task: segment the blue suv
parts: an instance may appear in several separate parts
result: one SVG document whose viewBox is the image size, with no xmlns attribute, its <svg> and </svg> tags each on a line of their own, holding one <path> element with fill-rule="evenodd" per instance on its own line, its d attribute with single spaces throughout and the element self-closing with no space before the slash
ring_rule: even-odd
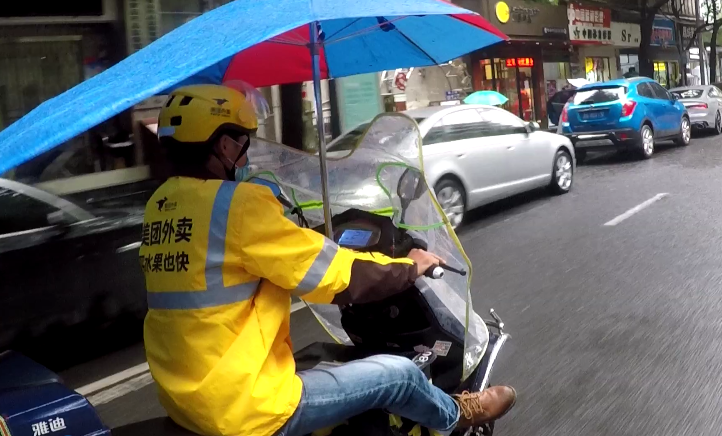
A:
<svg viewBox="0 0 722 436">
<path fill-rule="evenodd" d="M 686 145 L 690 144 L 691 130 L 690 120 L 685 106 L 657 82 L 645 77 L 636 77 L 586 85 L 578 89 L 572 100 L 566 104 L 561 116 L 561 133 L 570 139 L 574 146 L 577 160 L 581 162 L 586 156 L 586 151 L 619 150 L 630 150 L 636 152 L 642 158 L 649 158 L 654 154 L 655 141 L 671 139 L 678 145 Z"/>
</svg>

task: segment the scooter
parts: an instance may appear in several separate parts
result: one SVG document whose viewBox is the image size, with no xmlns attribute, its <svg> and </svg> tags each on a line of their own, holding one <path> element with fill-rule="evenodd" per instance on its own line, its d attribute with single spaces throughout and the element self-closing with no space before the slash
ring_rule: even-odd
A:
<svg viewBox="0 0 722 436">
<path fill-rule="evenodd" d="M 360 251 L 379 252 L 395 258 L 405 257 L 412 248 L 426 249 L 442 256 L 447 263 L 432 269 L 403 292 L 377 302 L 344 306 L 308 305 L 314 314 L 337 343 L 314 343 L 294 353 L 298 370 L 334 365 L 377 354 L 394 354 L 408 357 L 424 372 L 432 383 L 446 392 L 479 391 L 489 386 L 493 367 L 500 351 L 509 337 L 499 316 L 491 309 L 491 320 L 483 320 L 472 310 L 469 288 L 470 265 L 452 229 L 426 184 L 421 169 L 407 156 L 409 151 L 421 153 L 417 124 L 406 116 L 388 115 L 376 119 L 353 152 L 346 156 L 338 156 L 329 162 L 330 185 L 339 187 L 332 194 L 335 214 L 332 219 L 333 238 L 338 245 Z M 16 352 L 0 353 L 0 436 L 43 436 L 62 431 L 62 436 L 100 436 L 110 434 L 87 399 L 65 386 L 59 376 Z M 297 215 L 300 223 L 323 233 L 324 227 L 318 206 L 319 180 L 307 177 L 311 156 L 274 144 L 254 147 L 254 152 L 278 164 L 255 175 L 273 184 L 289 215 Z M 403 418 L 374 409 L 332 428 L 315 431 L 313 436 L 392 435 L 432 435 L 436 433 Z M 113 436 L 194 436 L 167 418 L 158 418 L 112 429 Z M 464 431 L 464 435 L 493 435 L 494 422 Z M 397 150 L 389 150 L 390 144 L 398 144 Z"/>
</svg>

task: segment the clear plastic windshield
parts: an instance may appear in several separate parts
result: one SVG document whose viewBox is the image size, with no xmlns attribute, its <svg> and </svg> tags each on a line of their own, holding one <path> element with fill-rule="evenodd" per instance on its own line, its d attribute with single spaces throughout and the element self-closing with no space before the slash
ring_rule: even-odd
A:
<svg viewBox="0 0 722 436">
<path fill-rule="evenodd" d="M 435 296 L 426 300 L 439 306 L 434 308 L 442 325 L 451 330 L 463 329 L 465 349 L 463 367 L 463 378 L 468 377 L 481 360 L 488 341 L 488 332 L 482 319 L 473 312 L 470 291 L 471 265 L 454 232 L 423 177 L 423 162 L 421 154 L 421 139 L 418 126 L 414 120 L 402 114 L 382 114 L 372 121 L 354 149 L 328 153 L 329 198 L 333 215 L 355 208 L 391 217 L 397 226 L 412 232 L 414 237 L 425 240 L 429 251 L 439 255 L 449 264 L 467 271 L 466 277 L 448 272 L 440 281 L 422 277 L 417 284 L 421 292 L 432 292 Z M 278 185 L 289 202 L 303 210 L 303 215 L 311 228 L 323 224 L 323 217 L 319 157 L 258 138 L 247 152 L 253 169 L 252 177 L 260 178 Z M 351 343 L 340 323 L 341 315 L 338 306 L 310 304 L 310 308 L 324 327 L 335 340 L 342 343 Z M 419 176 L 420 184 L 418 189 L 400 199 L 399 193 L 408 192 L 408 186 L 402 185 L 409 173 Z"/>
</svg>

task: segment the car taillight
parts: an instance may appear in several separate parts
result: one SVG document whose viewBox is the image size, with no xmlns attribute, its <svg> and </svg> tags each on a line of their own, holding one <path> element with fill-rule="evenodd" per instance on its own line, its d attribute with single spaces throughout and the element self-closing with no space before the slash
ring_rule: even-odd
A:
<svg viewBox="0 0 722 436">
<path fill-rule="evenodd" d="M 637 104 L 637 102 L 632 100 L 628 100 L 623 103 L 621 114 L 621 117 L 626 117 L 630 116 L 633 112 Z"/>
<path fill-rule="evenodd" d="M 567 112 L 568 104 L 565 104 L 565 105 L 562 112 L 560 118 L 562 123 L 563 122 L 568 122 L 568 114 Z"/>
<path fill-rule="evenodd" d="M 687 104 L 687 108 L 690 109 L 706 109 L 708 108 L 708 104 L 704 103 L 696 103 L 688 105 Z"/>
</svg>

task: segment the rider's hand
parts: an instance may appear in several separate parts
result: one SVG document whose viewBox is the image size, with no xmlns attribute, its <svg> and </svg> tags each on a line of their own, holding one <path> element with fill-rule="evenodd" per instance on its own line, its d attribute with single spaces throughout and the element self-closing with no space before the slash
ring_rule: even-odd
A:
<svg viewBox="0 0 722 436">
<path fill-rule="evenodd" d="M 412 249 L 407 256 L 409 258 L 414 261 L 417 266 L 417 270 L 418 276 L 422 276 L 428 269 L 445 263 L 444 260 L 434 254 L 428 252 L 424 250 L 418 249 Z"/>
</svg>

